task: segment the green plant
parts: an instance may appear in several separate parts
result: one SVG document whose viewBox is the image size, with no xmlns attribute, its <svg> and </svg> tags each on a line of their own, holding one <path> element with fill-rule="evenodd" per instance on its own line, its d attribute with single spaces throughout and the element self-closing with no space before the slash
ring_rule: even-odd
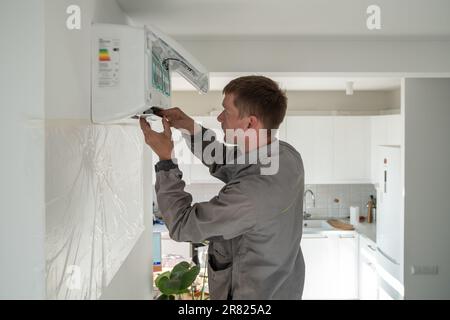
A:
<svg viewBox="0 0 450 320">
<path fill-rule="evenodd" d="M 155 284 L 162 294 L 156 299 L 161 300 L 175 300 L 175 294 L 179 297 L 183 294 L 190 293 L 189 287 L 190 287 L 197 277 L 200 271 L 200 267 L 196 265 L 192 266 L 187 262 L 183 261 L 174 266 L 172 270 L 161 273 L 155 280 Z"/>
</svg>

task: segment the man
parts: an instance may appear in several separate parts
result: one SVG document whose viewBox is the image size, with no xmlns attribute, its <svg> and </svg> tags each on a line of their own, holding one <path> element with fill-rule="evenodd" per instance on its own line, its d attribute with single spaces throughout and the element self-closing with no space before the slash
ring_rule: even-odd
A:
<svg viewBox="0 0 450 320">
<path fill-rule="evenodd" d="M 234 143 L 235 147 L 219 143 L 212 132 L 200 126 L 178 108 L 161 111 L 164 132 L 156 133 L 144 119 L 139 120 L 147 142 L 161 160 L 155 165 L 156 177 L 156 190 L 159 207 L 172 239 L 179 241 L 201 242 L 209 239 L 208 256 L 208 279 L 211 299 L 301 299 L 304 282 L 304 261 L 300 246 L 302 232 L 304 177 L 303 163 L 300 155 L 290 144 L 277 140 L 271 129 L 278 128 L 286 113 L 287 98 L 274 81 L 263 76 L 248 76 L 234 79 L 224 88 L 223 111 L 217 118 L 225 133 L 225 142 Z M 181 130 L 193 153 L 207 165 L 211 174 L 226 183 L 217 196 L 206 202 L 192 204 L 192 196 L 184 190 L 185 184 L 182 180 L 182 174 L 172 156 L 171 126 Z M 266 170 L 267 159 L 276 164 L 276 170 Z M 261 150 L 267 151 L 267 157 L 261 156 Z M 256 161 L 250 161 L 250 158 L 256 154 Z M 208 154 L 207 149 L 215 151 Z"/>
</svg>

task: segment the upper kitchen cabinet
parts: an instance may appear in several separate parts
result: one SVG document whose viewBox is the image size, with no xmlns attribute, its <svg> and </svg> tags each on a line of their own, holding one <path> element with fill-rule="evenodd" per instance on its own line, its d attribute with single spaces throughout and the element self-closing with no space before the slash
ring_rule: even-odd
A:
<svg viewBox="0 0 450 320">
<path fill-rule="evenodd" d="M 386 145 L 402 145 L 402 130 L 401 115 L 384 115 L 382 116 L 373 116 L 371 119 L 371 128 L 372 144 L 373 146 Z"/>
<path fill-rule="evenodd" d="M 385 116 L 387 121 L 387 144 L 390 145 L 402 145 L 402 135 L 403 129 L 402 131 L 401 115 L 388 115 L 390 116 Z"/>
<path fill-rule="evenodd" d="M 371 141 L 370 132 L 370 117 L 345 116 L 334 117 L 334 139 L 333 143 L 334 157 L 334 183 L 366 183 L 370 182 L 371 173 L 370 170 L 370 145 Z"/>
<path fill-rule="evenodd" d="M 343 116 L 339 117 L 327 116 L 289 116 L 286 121 L 286 141 L 293 145 L 301 154 L 305 170 L 305 184 L 350 183 L 365 183 L 370 181 L 370 117 L 353 117 Z"/>
<path fill-rule="evenodd" d="M 403 128 L 402 119 L 401 115 L 385 115 L 381 116 L 375 116 L 371 117 L 371 177 L 372 183 L 378 183 L 379 177 L 377 177 L 379 170 L 380 163 L 378 162 L 379 156 L 379 146 L 384 145 L 392 145 L 401 146 L 403 143 Z"/>
<path fill-rule="evenodd" d="M 218 140 L 223 141 L 223 131 L 222 131 L 220 122 L 218 121 L 216 116 L 196 116 L 194 117 L 193 117 L 196 122 L 200 124 L 204 127 L 208 129 L 212 129 L 216 133 Z"/>
<path fill-rule="evenodd" d="M 301 154 L 305 172 L 305 183 L 311 184 L 324 183 L 329 183 L 333 178 L 333 117 L 307 116 L 289 116 L 286 120 L 286 141 L 289 143 Z"/>
<path fill-rule="evenodd" d="M 209 172 L 209 168 L 202 163 L 197 159 L 192 159 L 196 161 L 190 164 L 190 183 L 222 183 L 220 180 L 212 176 Z M 218 141 L 223 141 L 224 135 L 220 123 L 215 116 L 198 116 L 193 119 L 205 128 L 213 130 L 215 133 Z"/>
</svg>

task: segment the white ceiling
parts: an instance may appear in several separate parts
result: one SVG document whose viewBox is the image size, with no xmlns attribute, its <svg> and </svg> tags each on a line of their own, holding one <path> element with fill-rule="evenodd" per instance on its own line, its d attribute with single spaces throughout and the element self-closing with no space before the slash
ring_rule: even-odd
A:
<svg viewBox="0 0 450 320">
<path fill-rule="evenodd" d="M 450 37 L 450 0 L 305 0 L 166 0 L 162 1 L 146 0 L 117 0 L 120 6 L 135 23 L 154 25 L 171 36 L 181 38 L 215 38 L 225 36 L 240 37 L 317 36 L 333 36 L 374 37 L 378 36 L 397 37 Z M 366 8 L 373 3 L 381 6 L 381 16 L 382 30 L 369 31 L 366 26 Z"/>
<path fill-rule="evenodd" d="M 272 73 L 264 73 L 263 75 L 267 76 L 279 83 L 282 89 L 287 90 L 314 91 L 318 90 L 322 91 L 329 90 L 340 90 L 345 91 L 347 81 L 354 81 L 354 91 L 387 90 L 392 90 L 400 87 L 400 78 L 390 78 L 372 77 L 368 78 L 350 77 L 302 77 L 295 75 Z M 210 73 L 210 90 L 221 91 L 228 82 L 235 78 L 249 74 L 231 73 Z M 195 89 L 183 78 L 177 74 L 172 74 L 172 90 L 179 91 L 194 91 Z"/>
</svg>

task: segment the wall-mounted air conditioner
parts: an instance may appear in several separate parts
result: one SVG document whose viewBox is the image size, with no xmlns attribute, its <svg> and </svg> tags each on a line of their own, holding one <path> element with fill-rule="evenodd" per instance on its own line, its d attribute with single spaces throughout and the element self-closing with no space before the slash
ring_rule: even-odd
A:
<svg viewBox="0 0 450 320">
<path fill-rule="evenodd" d="M 93 123 L 119 123 L 131 118 L 152 114 L 152 107 L 167 108 L 171 107 L 171 72 L 177 72 L 189 82 L 201 93 L 206 93 L 209 89 L 209 76 L 207 70 L 178 43 L 154 27 L 137 28 L 124 25 L 102 24 L 92 24 L 91 85 L 91 114 Z"/>
</svg>

